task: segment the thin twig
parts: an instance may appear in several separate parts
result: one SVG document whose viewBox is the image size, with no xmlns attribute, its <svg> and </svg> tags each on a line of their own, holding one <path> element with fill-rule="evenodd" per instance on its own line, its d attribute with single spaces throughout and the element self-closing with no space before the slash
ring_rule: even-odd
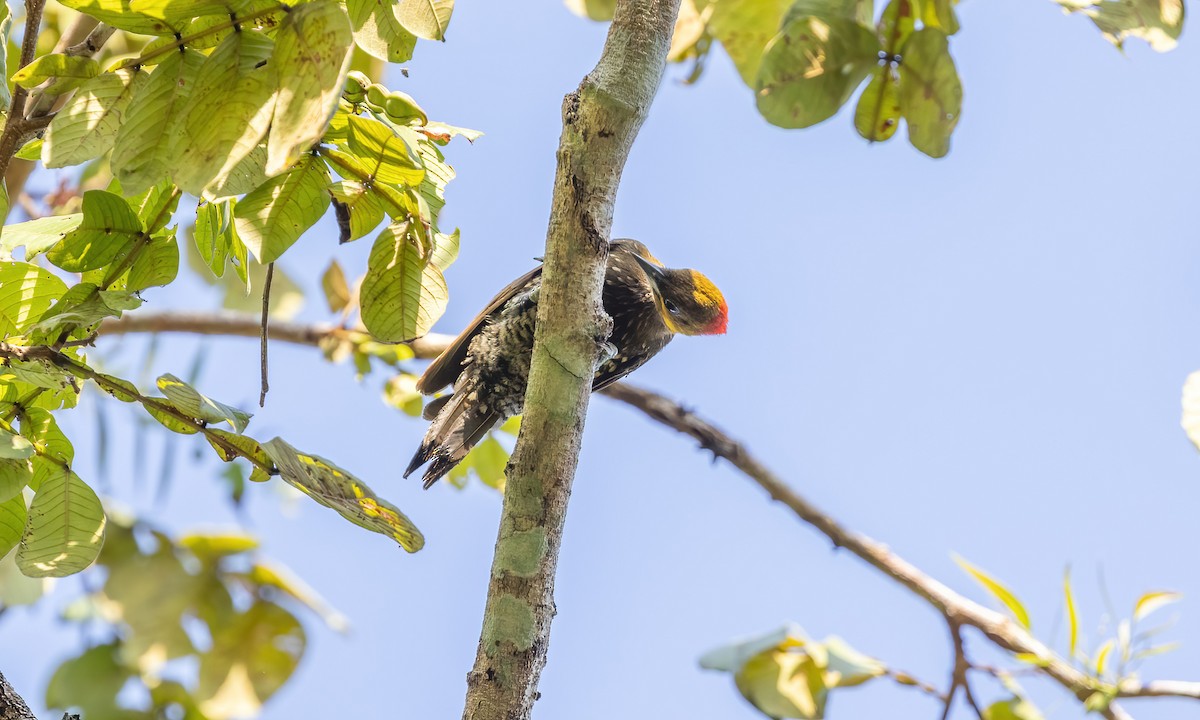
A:
<svg viewBox="0 0 1200 720">
<path fill-rule="evenodd" d="M 260 377 L 261 385 L 259 403 L 260 407 L 264 407 L 266 396 L 269 390 L 268 373 L 268 332 L 270 291 L 273 278 L 274 262 L 267 265 L 263 289 L 260 335 Z"/>
</svg>

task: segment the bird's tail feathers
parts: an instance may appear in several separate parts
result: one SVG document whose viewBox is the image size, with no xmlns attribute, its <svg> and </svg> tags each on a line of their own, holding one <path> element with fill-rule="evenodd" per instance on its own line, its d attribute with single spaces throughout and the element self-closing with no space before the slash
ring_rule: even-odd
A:
<svg viewBox="0 0 1200 720">
<path fill-rule="evenodd" d="M 404 473 L 406 478 L 423 465 L 430 463 L 423 475 L 424 488 L 428 488 L 462 461 L 471 449 L 493 428 L 503 420 L 498 413 L 488 411 L 469 399 L 471 393 L 465 388 L 451 396 L 436 399 L 430 403 L 436 415 L 421 444 Z M 428 406 L 424 412 L 431 411 Z"/>
</svg>

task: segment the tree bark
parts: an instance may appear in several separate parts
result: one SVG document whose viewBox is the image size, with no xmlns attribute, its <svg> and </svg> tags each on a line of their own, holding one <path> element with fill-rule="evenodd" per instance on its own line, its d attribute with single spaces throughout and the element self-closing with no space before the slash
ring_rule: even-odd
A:
<svg viewBox="0 0 1200 720">
<path fill-rule="evenodd" d="M 599 64 L 563 102 L 564 127 L 557 155 L 558 162 L 538 307 L 538 320 L 522 429 L 507 474 L 506 490 L 476 662 L 469 675 L 464 720 L 526 720 L 538 696 L 537 683 L 546 661 L 551 621 L 554 615 L 553 587 L 567 504 L 576 467 L 599 344 L 607 338 L 612 323 L 602 310 L 601 293 L 614 205 L 621 174 L 636 134 L 644 121 L 661 79 L 680 0 L 619 0 Z"/>
<path fill-rule="evenodd" d="M 0 720 L 36 720 L 35 716 L 23 699 L 8 682 L 1 671 L 0 674 Z"/>
</svg>

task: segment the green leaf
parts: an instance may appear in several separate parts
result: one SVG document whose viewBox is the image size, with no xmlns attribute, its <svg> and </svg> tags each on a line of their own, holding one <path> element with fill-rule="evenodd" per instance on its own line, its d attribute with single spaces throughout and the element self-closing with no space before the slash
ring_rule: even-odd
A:
<svg viewBox="0 0 1200 720">
<path fill-rule="evenodd" d="M 9 253 L 19 247 L 25 247 L 25 260 L 30 261 L 58 243 L 65 235 L 79 226 L 83 218 L 83 213 L 75 213 L 67 215 L 50 216 L 15 224 L 4 226 L 0 248 Z"/>
<path fill-rule="evenodd" d="M 1070 580 L 1069 570 L 1064 573 L 1063 585 L 1065 604 L 1068 620 L 1068 658 L 1073 660 L 1076 656 L 1078 641 L 1079 620 L 1076 605 L 1073 596 Z"/>
<path fill-rule="evenodd" d="M 304 652 L 306 640 L 304 628 L 292 614 L 276 604 L 258 600 L 246 612 L 237 614 L 228 624 L 213 629 L 212 649 L 200 656 L 199 679 L 195 694 L 204 715 L 216 718 L 257 716 L 261 706 L 292 676 Z"/>
<path fill-rule="evenodd" d="M 135 293 L 127 291 L 100 291 L 96 285 L 89 283 L 80 283 L 69 290 L 31 329 L 34 342 L 53 343 L 64 333 L 77 335 L 108 317 L 120 317 L 124 311 L 138 308 L 142 301 Z"/>
<path fill-rule="evenodd" d="M 148 245 L 139 253 L 128 272 L 125 289 L 129 291 L 140 291 L 151 287 L 167 285 L 176 278 L 179 267 L 179 248 L 173 229 L 153 237 Z"/>
<path fill-rule="evenodd" d="M 60 0 L 60 4 L 87 14 L 113 27 L 130 32 L 145 35 L 170 35 L 181 29 L 182 25 L 169 23 L 161 19 L 151 17 L 132 10 L 130 0 Z"/>
<path fill-rule="evenodd" d="M 0 262 L 0 338 L 23 334 L 51 307 L 52 303 L 63 295 L 67 290 L 65 283 L 55 275 L 32 264 L 20 262 Z"/>
<path fill-rule="evenodd" d="M 452 234 L 437 233 L 434 237 L 434 246 L 429 261 L 444 272 L 457 258 L 459 253 L 460 234 L 457 228 Z"/>
<path fill-rule="evenodd" d="M 418 186 L 426 174 L 420 158 L 403 138 L 382 122 L 357 116 L 350 116 L 348 127 L 348 144 L 350 151 L 358 156 L 373 177 L 383 182 Z"/>
<path fill-rule="evenodd" d="M 13 19 L 11 9 L 5 4 L 0 11 L 0 40 L 6 48 L 15 48 L 15 44 L 11 41 L 10 37 Z M 11 91 L 7 81 L 0 83 L 0 112 L 7 113 L 11 104 Z M 0 77 L 9 78 L 8 68 L 10 54 L 15 59 L 20 56 L 12 53 L 0 51 Z"/>
<path fill-rule="evenodd" d="M 191 417 L 211 423 L 227 422 L 236 432 L 240 433 L 244 431 L 252 415 L 204 396 L 189 385 L 171 374 L 164 374 L 157 379 L 157 386 L 176 408 Z"/>
<path fill-rule="evenodd" d="M 1154 612 L 1167 605 L 1180 601 L 1183 597 L 1183 593 L 1171 591 L 1154 591 L 1143 594 L 1136 602 L 1133 613 L 1133 620 L 1138 623 Z"/>
<path fill-rule="evenodd" d="M 55 81 L 40 91 L 47 95 L 59 95 L 78 88 L 83 82 L 97 76 L 100 71 L 100 65 L 90 57 L 50 54 L 38 58 L 14 74 L 12 78 L 17 85 L 27 89 L 32 89 L 53 77 Z"/>
<path fill-rule="evenodd" d="M 217 442 L 211 437 L 207 437 L 209 442 L 222 460 L 229 463 L 239 457 L 246 457 L 251 458 L 267 466 L 271 466 L 272 462 L 259 443 L 254 439 L 244 435 L 230 433 L 216 428 L 210 428 L 209 432 L 225 443 L 232 446 L 238 450 L 240 454 L 231 451 Z"/>
<path fill-rule="evenodd" d="M 743 638 L 705 653 L 699 660 L 700 668 L 718 670 L 734 673 L 752 658 L 765 651 L 775 649 L 785 649 L 805 646 L 811 641 L 800 627 L 794 623 L 788 623 L 772 631 L 759 635 Z"/>
<path fill-rule="evenodd" d="M 125 190 L 130 193 L 138 193 L 170 175 L 176 161 L 173 151 L 174 139 L 182 118 L 181 112 L 195 84 L 200 67 L 206 58 L 202 53 L 189 48 L 179 52 L 173 52 L 154 69 L 144 86 L 131 100 L 125 112 L 125 119 L 117 132 L 111 159 L 111 167 Z"/>
<path fill-rule="evenodd" d="M 153 402 L 142 405 L 147 413 L 165 427 L 173 432 L 186 435 L 195 434 L 200 431 L 195 426 L 180 419 L 166 410 L 160 407 L 156 403 Z M 165 398 L 151 398 L 154 400 L 170 405 L 169 399 Z"/>
<path fill-rule="evenodd" d="M 228 556 L 242 554 L 257 549 L 260 544 L 256 538 L 250 535 L 236 533 L 228 534 L 198 534 L 194 533 L 182 536 L 178 540 L 178 544 L 190 551 L 204 562 L 212 562 Z"/>
<path fill-rule="evenodd" d="M 194 242 L 200 257 L 215 277 L 223 278 L 234 241 L 241 243 L 234 235 L 232 224 L 228 218 L 229 203 L 202 203 L 197 206 L 195 224 L 193 230 Z"/>
<path fill-rule="evenodd" d="M 45 255 L 51 263 L 68 272 L 84 272 L 102 267 L 127 254 L 143 231 L 142 222 L 126 201 L 118 195 L 99 190 L 89 190 L 83 196 L 83 219 L 79 226 L 65 235 L 60 243 L 49 250 Z"/>
<path fill-rule="evenodd" d="M 29 458 L 35 453 L 32 445 L 27 439 L 6 430 L 0 429 L 0 459 L 7 460 L 23 460 Z"/>
<path fill-rule="evenodd" d="M 1007 700 L 995 702 L 983 710 L 982 720 L 1043 720 L 1043 716 L 1035 705 L 1017 696 Z"/>
<path fill-rule="evenodd" d="M 314 0 L 294 7 L 285 17 L 276 34 L 273 59 L 279 84 L 268 142 L 268 156 L 266 171 L 269 176 L 277 175 L 293 165 L 320 140 L 337 106 L 349 66 L 352 31 L 345 12 L 335 0 Z"/>
<path fill-rule="evenodd" d="M 32 480 L 33 476 L 33 465 L 31 461 L 27 460 L 6 460 L 0 461 L 0 502 L 6 502 L 19 495 Z M 22 511 L 25 506 L 22 502 Z M 1 558 L 4 553 L 0 553 Z M 22 522 L 22 530 L 24 526 Z"/>
<path fill-rule="evenodd" d="M 418 37 L 433 40 L 444 40 L 446 29 L 452 14 L 455 0 L 399 0 L 396 10 L 398 19 L 403 26 Z"/>
<path fill-rule="evenodd" d="M 212 202 L 251 192 L 268 180 L 265 170 L 267 159 L 266 144 L 260 144 L 230 169 L 227 176 L 208 188 L 205 197 Z"/>
<path fill-rule="evenodd" d="M 781 25 L 785 26 L 794 20 L 807 16 L 813 16 L 825 20 L 836 18 L 843 18 L 853 20 L 862 25 L 869 26 L 874 19 L 873 0 L 794 0 L 784 16 Z"/>
<path fill-rule="evenodd" d="M 55 470 L 41 480 L 29 509 L 28 525 L 17 552 L 17 563 L 23 573 L 30 577 L 62 577 L 82 571 L 94 562 L 103 544 L 106 518 L 98 497 L 77 475 L 57 465 Z"/>
<path fill-rule="evenodd" d="M 330 264 L 322 276 L 321 283 L 330 311 L 334 313 L 342 312 L 350 303 L 350 291 L 343 270 L 335 258 Z"/>
<path fill-rule="evenodd" d="M 959 120 L 962 102 L 962 88 L 953 59 L 949 53 L 947 36 L 941 31 L 929 26 L 913 33 L 903 48 L 903 61 L 900 66 L 900 103 L 908 128 L 909 140 L 914 147 L 931 157 L 938 158 L 948 154 L 951 135 Z"/>
<path fill-rule="evenodd" d="M 1027 610 L 1014 594 L 1005 586 L 982 570 L 960 557 L 955 556 L 954 561 L 1003 604 L 1020 624 L 1027 629 L 1031 628 L 1030 620 Z"/>
<path fill-rule="evenodd" d="M 339 241 L 343 243 L 352 241 L 364 236 L 377 228 L 384 218 L 384 210 L 377 193 L 369 191 L 362 183 L 351 180 L 343 180 L 335 183 L 328 190 L 333 199 L 341 233 Z"/>
<path fill-rule="evenodd" d="M 347 618 L 330 605 L 314 590 L 283 566 L 254 563 L 246 578 L 256 586 L 273 588 L 283 592 L 315 613 L 332 629 L 338 632 L 345 632 L 350 627 Z"/>
<path fill-rule="evenodd" d="M 425 335 L 444 311 L 448 298 L 448 290 L 441 271 L 422 251 L 410 222 L 400 222 L 388 227 L 375 241 L 368 260 L 368 268 L 360 290 L 361 315 L 364 325 L 373 336 L 384 342 L 403 342 Z"/>
<path fill-rule="evenodd" d="M 792 652 L 772 649 L 750 658 L 734 676 L 736 686 L 746 699 L 768 717 L 777 718 L 801 718 L 807 720 L 818 720 L 824 717 L 828 690 L 824 683 L 822 672 L 811 655 L 800 652 Z"/>
<path fill-rule="evenodd" d="M 4 558 L 18 543 L 25 529 L 27 520 L 27 511 L 24 498 L 20 493 L 0 503 L 0 558 Z"/>
<path fill-rule="evenodd" d="M 898 77 L 891 67 L 880 67 L 874 71 L 871 81 L 859 98 L 854 119 L 856 131 L 865 139 L 871 142 L 881 142 L 890 139 L 895 133 L 902 115 L 900 105 Z"/>
<path fill-rule="evenodd" d="M 226 37 L 201 65 L 194 84 L 179 115 L 180 121 L 175 127 L 176 141 L 172 151 L 176 184 L 189 193 L 200 196 L 207 187 L 219 185 L 240 161 L 255 149 L 267 131 L 274 110 L 276 83 L 274 66 L 268 61 L 274 47 L 271 39 L 259 32 L 237 32 Z M 218 114 L 211 111 L 216 107 L 222 109 Z"/>
<path fill-rule="evenodd" d="M 509 453 L 494 436 L 490 436 L 470 451 L 471 468 L 483 483 L 502 492 L 506 484 L 506 477 L 505 473 L 509 458 Z"/>
<path fill-rule="evenodd" d="M 1105 0 L 1094 2 L 1075 0 L 1056 0 L 1069 12 L 1080 12 L 1091 18 L 1104 37 L 1119 49 L 1123 49 L 1124 41 L 1130 37 L 1142 38 L 1157 52 L 1166 52 L 1174 49 L 1181 33 L 1185 14 L 1184 0 Z"/>
<path fill-rule="evenodd" d="M 137 401 L 139 393 L 135 385 L 128 381 L 118 377 L 101 373 L 99 376 L 105 381 L 100 385 L 101 389 L 108 393 L 116 399 L 122 402 L 131 403 Z"/>
<path fill-rule="evenodd" d="M 858 651 L 841 638 L 836 636 L 829 636 L 818 645 L 820 653 L 815 652 L 811 647 L 809 653 L 818 659 L 818 665 L 822 668 L 824 682 L 829 688 L 857 686 L 886 673 L 887 667 L 880 661 Z"/>
<path fill-rule="evenodd" d="M 1095 662 L 1095 673 L 1096 677 L 1102 677 L 1105 673 L 1108 657 L 1115 645 L 1114 640 L 1110 639 L 1105 641 L 1097 651 Z"/>
<path fill-rule="evenodd" d="M 262 264 L 275 262 L 309 228 L 317 222 L 324 213 L 328 202 L 326 189 L 331 181 L 323 161 L 308 154 L 295 168 L 273 178 L 243 198 L 235 207 L 234 218 L 237 233 L 247 247 Z"/>
<path fill-rule="evenodd" d="M 348 472 L 319 456 L 301 453 L 279 437 L 261 445 L 273 460 L 283 479 L 320 503 L 335 510 L 348 520 L 362 527 L 387 536 L 399 543 L 407 552 L 416 552 L 424 546 L 424 538 L 412 522 L 392 504 L 379 498 L 360 480 Z"/>
<path fill-rule="evenodd" d="M 953 35 L 961 29 L 953 7 L 959 0 L 921 0 L 921 17 L 923 26 L 938 29 L 947 35 Z"/>
<path fill-rule="evenodd" d="M 147 233 L 153 234 L 164 228 L 171 220 L 177 208 L 182 193 L 168 180 L 164 180 L 128 199 L 130 204 L 145 227 Z"/>
<path fill-rule="evenodd" d="M 43 145 L 43 138 L 37 137 L 26 143 L 14 156 L 19 159 L 27 160 L 33 162 L 41 159 L 41 149 Z"/>
<path fill-rule="evenodd" d="M 417 38 L 402 26 L 396 15 L 395 3 L 384 0 L 347 0 L 347 10 L 351 21 L 354 40 L 358 47 L 372 56 L 391 63 L 401 63 L 411 59 Z"/>
<path fill-rule="evenodd" d="M 785 12 L 792 4 L 794 0 L 719 0 L 700 10 L 710 13 L 708 21 L 708 32 L 720 42 L 732 60 L 743 80 L 750 87 L 755 88 L 765 47 L 778 32 Z"/>
<path fill-rule="evenodd" d="M 427 220 L 433 228 L 437 230 L 437 219 L 445 203 L 445 187 L 455 176 L 455 172 L 451 166 L 445 162 L 444 155 L 434 143 L 424 140 L 417 144 L 418 151 L 426 171 L 425 176 L 418 187 L 418 191 L 426 203 L 429 209 L 430 216 Z"/>
<path fill-rule="evenodd" d="M 880 46 L 874 32 L 853 20 L 844 18 L 822 19 L 806 15 L 788 23 L 766 47 L 756 81 L 758 109 L 771 124 L 787 128 L 808 127 L 832 117 L 877 65 Z"/>
<path fill-rule="evenodd" d="M 195 652 L 195 648 L 184 628 L 184 615 L 193 605 L 202 587 L 200 578 L 186 571 L 171 544 L 162 539 L 153 553 L 137 552 L 120 562 L 108 563 L 108 576 L 103 589 L 107 608 L 128 626 L 121 649 L 121 654 L 126 663 L 148 673 L 157 673 L 164 661 L 186 656 Z"/>
<path fill-rule="evenodd" d="M 57 168 L 80 164 L 99 157 L 111 149 L 124 120 L 125 111 L 133 98 L 147 82 L 149 75 L 139 70 L 128 68 L 104 73 L 85 82 L 61 110 L 57 112 L 47 128 L 42 149 L 42 158 L 47 168 Z"/>
<path fill-rule="evenodd" d="M 231 16 L 247 14 L 255 10 L 268 8 L 278 4 L 274 1 L 250 0 L 131 0 L 130 6 L 132 10 L 152 17 L 178 21 L 189 20 L 196 17 L 219 15 L 227 19 Z"/>
<path fill-rule="evenodd" d="M 889 55 L 896 55 L 902 47 L 915 28 L 916 13 L 920 10 L 920 0 L 891 0 L 885 8 L 877 25 L 877 31 L 882 45 L 883 51 Z"/>
<path fill-rule="evenodd" d="M 120 717 L 116 702 L 118 694 L 132 674 L 131 670 L 123 666 L 118 659 L 118 645 L 114 643 L 90 648 L 78 657 L 68 660 L 60 665 L 51 678 L 46 690 L 45 702 L 48 707 L 57 709 L 78 708 L 90 717 L 101 717 L 116 718 Z"/>
</svg>

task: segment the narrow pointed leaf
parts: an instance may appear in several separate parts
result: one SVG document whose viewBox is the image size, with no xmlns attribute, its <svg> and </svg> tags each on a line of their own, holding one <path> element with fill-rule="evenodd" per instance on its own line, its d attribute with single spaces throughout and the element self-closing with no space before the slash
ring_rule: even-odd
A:
<svg viewBox="0 0 1200 720">
<path fill-rule="evenodd" d="M 1079 620 L 1070 582 L 1069 571 L 1064 574 L 1063 584 L 1065 604 L 1067 613 L 1068 623 L 1068 659 L 1075 660 L 1078 643 Z"/>
<path fill-rule="evenodd" d="M 1030 618 L 1024 606 L 1014 594 L 1005 586 L 984 571 L 959 557 L 955 557 L 955 562 L 1003 604 L 1020 624 L 1028 630 L 1030 626 Z"/>
<path fill-rule="evenodd" d="M 1182 599 L 1183 594 L 1179 592 L 1167 591 L 1156 591 L 1143 594 L 1136 602 L 1133 613 L 1134 622 L 1139 622 L 1149 615 L 1167 605 L 1177 602 Z"/>
<path fill-rule="evenodd" d="M 46 95 L 57 95 L 76 89 L 84 82 L 98 75 L 100 71 L 100 65 L 90 57 L 64 55 L 55 53 L 38 58 L 13 75 L 13 81 L 18 85 L 27 89 L 32 89 L 54 77 L 54 82 L 41 90 Z"/>
</svg>

